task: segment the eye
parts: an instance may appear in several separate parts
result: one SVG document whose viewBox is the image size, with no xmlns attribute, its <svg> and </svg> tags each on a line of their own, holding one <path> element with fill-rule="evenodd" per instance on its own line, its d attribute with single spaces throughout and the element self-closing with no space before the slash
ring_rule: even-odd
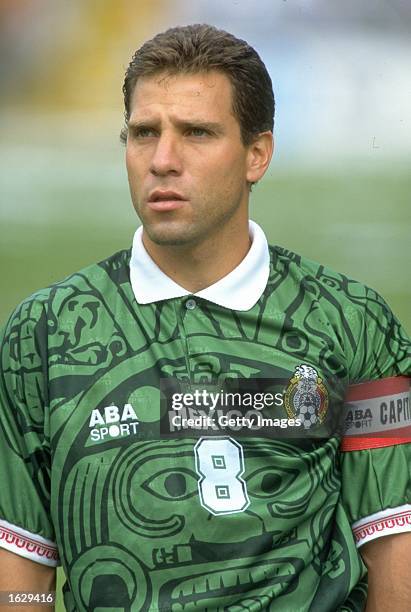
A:
<svg viewBox="0 0 411 612">
<path fill-rule="evenodd" d="M 267 468 L 262 470 L 260 469 L 254 471 L 246 478 L 248 491 L 255 497 L 264 499 L 265 498 L 271 498 L 275 495 L 278 496 L 294 481 L 298 474 L 295 470 L 278 470 L 274 468 Z"/>
<path fill-rule="evenodd" d="M 193 127 L 188 130 L 188 134 L 191 136 L 198 137 L 204 137 L 210 135 L 210 132 L 204 128 L 198 127 Z"/>
<path fill-rule="evenodd" d="M 153 495 L 160 499 L 168 501 L 173 500 L 185 500 L 197 494 L 198 490 L 197 485 L 198 479 L 195 473 L 190 470 L 182 468 L 175 469 L 169 468 L 157 473 L 153 476 L 145 480 L 140 486 Z"/>
<path fill-rule="evenodd" d="M 141 126 L 142 127 L 137 127 L 133 128 L 130 130 L 132 137 L 137 139 L 142 138 L 146 138 L 156 136 L 156 132 L 153 128 Z"/>
</svg>

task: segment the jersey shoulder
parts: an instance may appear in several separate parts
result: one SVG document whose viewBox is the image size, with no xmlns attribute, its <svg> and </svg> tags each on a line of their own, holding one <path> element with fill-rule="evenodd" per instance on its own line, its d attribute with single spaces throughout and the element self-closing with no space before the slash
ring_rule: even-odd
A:
<svg viewBox="0 0 411 612">
<path fill-rule="evenodd" d="M 91 334 L 98 326 L 107 324 L 107 313 L 114 310 L 119 300 L 126 302 L 131 299 L 128 266 L 131 254 L 130 249 L 119 251 L 99 262 L 87 266 L 63 279 L 33 293 L 16 306 L 3 328 L 2 343 L 11 345 L 16 342 L 35 346 L 35 336 L 43 338 L 50 337 L 76 336 L 87 327 Z"/>
<path fill-rule="evenodd" d="M 312 291 L 316 288 L 321 297 L 332 300 L 336 299 L 341 303 L 349 303 L 360 308 L 364 306 L 366 301 L 370 298 L 384 305 L 385 301 L 375 290 L 365 284 L 358 281 L 325 265 L 277 245 L 269 246 L 271 265 L 271 272 L 275 274 L 285 269 L 294 281 L 300 283 L 302 289 Z"/>
<path fill-rule="evenodd" d="M 269 283 L 272 289 L 286 285 L 289 305 L 285 309 L 286 316 L 295 321 L 300 310 L 300 322 L 304 327 L 309 323 L 310 334 L 322 319 L 321 334 L 330 324 L 349 357 L 349 372 L 351 381 L 357 381 L 411 373 L 411 341 L 406 332 L 384 299 L 377 291 L 362 283 L 319 263 L 279 246 L 269 246 L 271 265 Z"/>
<path fill-rule="evenodd" d="M 37 290 L 20 302 L 12 313 L 11 318 L 15 317 L 20 312 L 34 307 L 40 309 L 60 300 L 64 302 L 68 296 L 73 297 L 89 294 L 93 294 L 97 297 L 100 295 L 106 297 L 108 290 L 114 293 L 119 286 L 127 283 L 129 279 L 128 266 L 131 253 L 130 249 L 123 249 L 100 261 L 87 266 L 69 275 L 60 281 L 55 282 L 44 288 Z"/>
</svg>

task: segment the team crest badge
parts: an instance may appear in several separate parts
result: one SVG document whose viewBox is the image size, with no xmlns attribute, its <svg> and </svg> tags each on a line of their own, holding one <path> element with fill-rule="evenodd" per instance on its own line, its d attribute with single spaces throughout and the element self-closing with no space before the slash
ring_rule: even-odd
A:
<svg viewBox="0 0 411 612">
<path fill-rule="evenodd" d="M 300 419 L 304 428 L 309 429 L 315 425 L 320 424 L 324 421 L 328 407 L 328 393 L 326 388 L 316 369 L 305 364 L 301 364 L 295 368 L 295 372 L 289 383 L 284 395 L 284 404 L 289 418 L 296 418 Z"/>
</svg>

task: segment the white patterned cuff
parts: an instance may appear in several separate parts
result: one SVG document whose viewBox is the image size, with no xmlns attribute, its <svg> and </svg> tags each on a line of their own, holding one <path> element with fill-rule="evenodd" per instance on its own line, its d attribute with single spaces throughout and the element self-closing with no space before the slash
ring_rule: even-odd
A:
<svg viewBox="0 0 411 612">
<path fill-rule="evenodd" d="M 0 547 L 8 550 L 16 554 L 42 564 L 54 567 L 60 564 L 56 544 L 53 542 L 37 534 L 34 534 L 10 523 L 4 520 L 0 519 Z"/>
<path fill-rule="evenodd" d="M 363 518 L 353 524 L 352 528 L 357 548 L 361 546 L 367 542 L 380 537 L 388 535 L 411 531 L 411 504 L 407 504 L 394 508 L 388 508 Z"/>
</svg>

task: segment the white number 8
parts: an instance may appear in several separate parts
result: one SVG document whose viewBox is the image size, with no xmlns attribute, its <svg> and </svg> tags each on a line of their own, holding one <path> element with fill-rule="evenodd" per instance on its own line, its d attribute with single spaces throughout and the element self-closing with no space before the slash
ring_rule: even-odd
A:
<svg viewBox="0 0 411 612">
<path fill-rule="evenodd" d="M 201 438 L 194 447 L 197 473 L 201 476 L 198 485 L 201 505 L 214 515 L 238 513 L 244 511 L 250 504 L 245 483 L 241 476 L 244 471 L 243 449 L 237 441 L 228 438 Z"/>
</svg>

